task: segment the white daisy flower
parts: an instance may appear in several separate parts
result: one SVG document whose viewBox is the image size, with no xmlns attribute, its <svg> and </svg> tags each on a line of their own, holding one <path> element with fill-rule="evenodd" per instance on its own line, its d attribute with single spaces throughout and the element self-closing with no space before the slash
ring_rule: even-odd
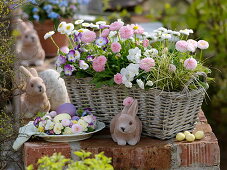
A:
<svg viewBox="0 0 227 170">
<path fill-rule="evenodd" d="M 53 36 L 55 33 L 54 31 L 51 31 L 47 33 L 44 35 L 44 38 L 45 40 Z"/>
<path fill-rule="evenodd" d="M 87 23 L 82 23 L 82 26 L 85 27 L 90 27 L 91 24 Z"/>
<path fill-rule="evenodd" d="M 58 27 L 57 31 L 63 34 L 65 33 L 63 33 L 64 29 L 64 28 L 66 24 L 67 23 L 63 21 L 63 22 L 60 23 Z"/>
<path fill-rule="evenodd" d="M 74 25 L 71 23 L 67 23 L 69 24 L 64 25 L 64 32 L 67 34 L 71 34 L 71 33 L 74 29 Z"/>
<path fill-rule="evenodd" d="M 96 22 L 96 25 L 106 25 L 106 22 L 104 21 L 100 21 Z"/>
<path fill-rule="evenodd" d="M 84 22 L 84 20 L 76 20 L 75 23 L 75 25 L 78 25 Z"/>
</svg>

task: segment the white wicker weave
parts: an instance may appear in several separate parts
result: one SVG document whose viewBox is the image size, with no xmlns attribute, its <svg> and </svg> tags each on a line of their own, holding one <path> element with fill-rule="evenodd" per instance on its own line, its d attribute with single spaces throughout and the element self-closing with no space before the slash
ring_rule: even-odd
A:
<svg viewBox="0 0 227 170">
<path fill-rule="evenodd" d="M 130 96 L 135 98 L 138 100 L 139 108 L 138 115 L 143 125 L 143 135 L 154 137 L 161 139 L 168 139 L 173 137 L 179 132 L 186 130 L 192 130 L 194 127 L 197 120 L 199 110 L 200 110 L 204 97 L 205 91 L 203 88 L 196 90 L 191 91 L 187 93 L 171 92 L 167 92 L 155 89 L 144 90 L 136 88 L 129 89 L 122 86 L 118 87 L 109 87 L 105 86 L 101 88 L 97 88 L 93 85 L 89 83 L 91 79 L 76 79 L 72 77 L 65 77 L 66 84 L 71 101 L 75 105 L 80 108 L 84 108 L 89 107 L 93 109 L 93 113 L 97 116 L 100 121 L 104 122 L 108 126 L 113 116 L 119 113 L 123 108 L 122 103 L 125 97 Z"/>
</svg>

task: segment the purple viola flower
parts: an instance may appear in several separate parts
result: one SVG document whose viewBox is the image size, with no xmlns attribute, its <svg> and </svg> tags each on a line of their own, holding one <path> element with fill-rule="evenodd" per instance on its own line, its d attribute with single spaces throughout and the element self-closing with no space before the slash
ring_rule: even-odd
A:
<svg viewBox="0 0 227 170">
<path fill-rule="evenodd" d="M 108 28 L 111 26 L 107 25 L 99 25 L 100 30 L 101 29 Z"/>
<path fill-rule="evenodd" d="M 75 46 L 74 50 L 80 50 L 81 45 L 79 44 L 76 46 Z"/>
<path fill-rule="evenodd" d="M 77 42 L 81 42 L 82 33 L 80 31 L 79 33 L 75 33 L 74 37 L 74 41 Z"/>
<path fill-rule="evenodd" d="M 46 134 L 50 135 L 54 135 L 54 131 L 53 130 L 49 130 L 45 132 L 47 133 Z"/>
<path fill-rule="evenodd" d="M 96 45 L 101 46 L 106 45 L 108 43 L 108 39 L 105 37 L 100 37 L 95 41 Z"/>
<path fill-rule="evenodd" d="M 88 61 L 92 62 L 95 57 L 93 56 L 87 56 L 86 60 L 87 58 L 87 62 Z"/>
<path fill-rule="evenodd" d="M 76 50 L 70 50 L 68 54 L 67 53 L 67 57 L 68 61 L 73 62 L 74 62 L 79 59 L 80 59 L 80 52 Z"/>
<path fill-rule="evenodd" d="M 69 64 L 68 64 L 64 66 L 64 71 L 65 75 L 71 76 L 73 71 L 75 70 L 74 66 L 73 66 Z"/>
<path fill-rule="evenodd" d="M 37 127 L 38 127 L 40 120 L 41 122 L 41 117 L 36 117 L 33 123 L 34 126 Z"/>
<path fill-rule="evenodd" d="M 59 56 L 58 56 L 57 60 L 56 65 L 59 66 L 66 63 L 66 57 L 61 55 Z"/>
<path fill-rule="evenodd" d="M 74 116 L 73 115 L 72 120 L 78 120 L 81 119 L 77 116 Z"/>
</svg>

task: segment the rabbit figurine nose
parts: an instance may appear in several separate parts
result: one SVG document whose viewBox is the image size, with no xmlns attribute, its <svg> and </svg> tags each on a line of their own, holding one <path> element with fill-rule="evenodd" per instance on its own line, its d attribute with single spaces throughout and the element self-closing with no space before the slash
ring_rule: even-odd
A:
<svg viewBox="0 0 227 170">
<path fill-rule="evenodd" d="M 124 133 L 125 128 L 123 127 L 121 127 L 121 128 Z"/>
<path fill-rule="evenodd" d="M 38 86 L 40 93 L 42 89 L 42 86 Z"/>
</svg>

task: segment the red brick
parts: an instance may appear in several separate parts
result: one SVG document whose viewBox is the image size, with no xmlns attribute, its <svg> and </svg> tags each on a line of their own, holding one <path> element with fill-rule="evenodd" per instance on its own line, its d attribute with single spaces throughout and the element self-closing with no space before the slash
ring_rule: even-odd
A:
<svg viewBox="0 0 227 170">
<path fill-rule="evenodd" d="M 55 152 L 60 153 L 66 157 L 69 158 L 71 157 L 70 146 L 69 144 L 65 143 L 55 143 L 43 142 L 39 142 L 35 141 L 37 142 L 26 142 L 24 145 L 23 151 L 24 153 L 24 163 L 25 167 L 26 167 L 31 164 L 33 164 L 35 168 L 37 168 L 36 164 L 39 158 L 40 158 L 46 155 L 50 156 L 54 154 Z"/>
<path fill-rule="evenodd" d="M 205 133 L 205 138 L 201 140 L 195 141 L 191 143 L 187 142 L 176 142 L 177 146 L 177 154 L 179 154 L 180 162 L 180 166 L 184 167 L 199 166 L 201 167 L 206 166 L 215 166 L 220 164 L 220 151 L 219 146 L 217 140 L 215 136 L 212 132 L 207 132 L 209 133 Z"/>
<path fill-rule="evenodd" d="M 128 145 L 124 146 L 120 146 L 113 142 L 112 139 L 108 138 L 104 138 L 100 139 L 96 138 L 97 139 L 93 138 L 88 140 L 82 141 L 80 143 L 81 149 L 92 152 L 94 154 L 104 151 L 105 155 L 109 157 L 112 157 L 112 163 L 115 169 L 129 169 L 133 168 L 148 169 L 155 168 L 166 169 L 170 168 L 171 162 L 171 145 L 166 141 L 162 141 L 154 139 L 148 138 L 142 138 L 142 140 L 135 146 L 130 146 Z"/>
</svg>

